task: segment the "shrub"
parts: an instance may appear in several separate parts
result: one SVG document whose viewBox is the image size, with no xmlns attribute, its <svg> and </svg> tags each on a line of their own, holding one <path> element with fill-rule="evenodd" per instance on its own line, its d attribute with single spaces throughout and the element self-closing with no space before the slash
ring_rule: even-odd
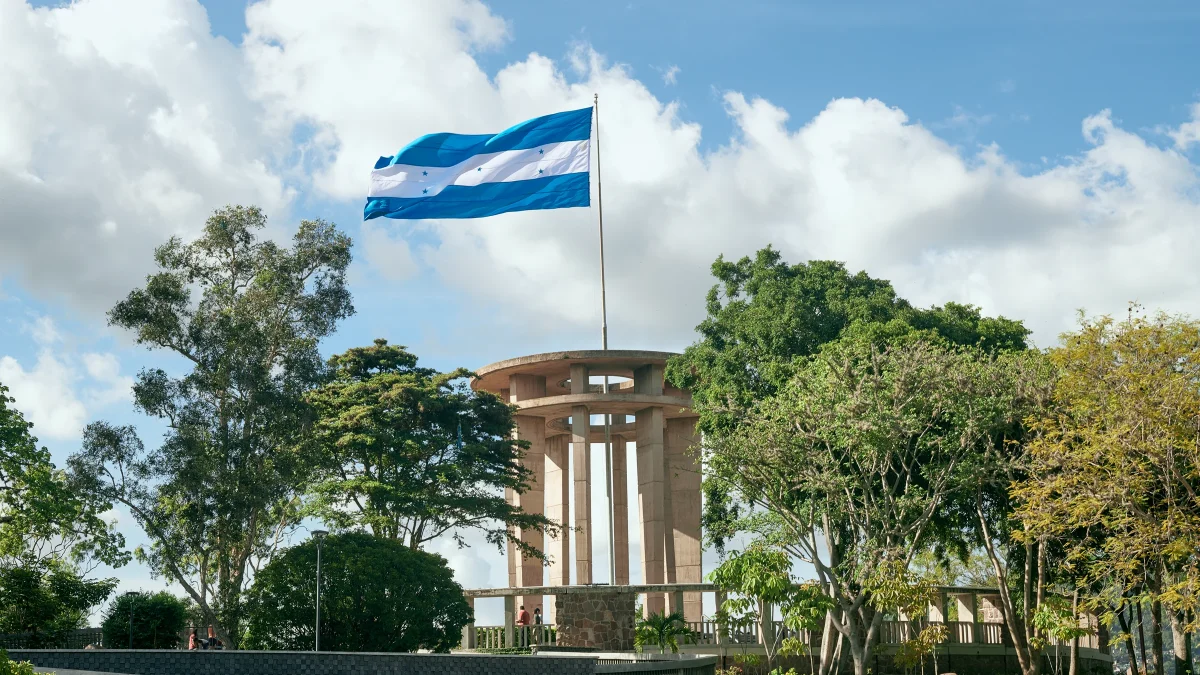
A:
<svg viewBox="0 0 1200 675">
<path fill-rule="evenodd" d="M 335 651 L 403 652 L 424 648 L 445 653 L 459 643 L 462 627 L 472 621 L 472 612 L 443 557 L 404 546 L 399 541 L 358 533 L 327 536 L 321 550 L 321 649 Z M 252 649 L 305 650 L 313 649 L 316 581 L 316 543 L 310 540 L 279 555 L 258 573 L 247 599 L 248 635 L 245 647 Z"/>
<path fill-rule="evenodd" d="M 16 662 L 11 660 L 5 650 L 0 647 L 0 675 L 34 675 L 33 665 L 29 662 Z"/>
<path fill-rule="evenodd" d="M 111 648 L 128 648 L 130 644 L 130 612 L 133 620 L 133 649 L 169 649 L 177 647 L 181 641 L 180 634 L 185 628 L 189 609 L 187 603 L 163 590 L 153 594 L 141 593 L 119 596 L 106 612 L 101 625 L 105 645 Z"/>
</svg>

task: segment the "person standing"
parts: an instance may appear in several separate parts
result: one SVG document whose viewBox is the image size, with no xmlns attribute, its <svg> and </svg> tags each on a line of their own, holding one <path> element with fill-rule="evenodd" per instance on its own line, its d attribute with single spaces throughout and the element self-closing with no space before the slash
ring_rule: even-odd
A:
<svg viewBox="0 0 1200 675">
<path fill-rule="evenodd" d="M 525 606 L 521 605 L 517 616 L 516 623 L 517 626 L 529 626 L 531 622 L 530 614 L 526 611 Z"/>
<path fill-rule="evenodd" d="M 199 646 L 198 631 L 194 628 L 191 633 L 189 637 L 188 646 L 188 650 L 197 650 Z"/>
</svg>

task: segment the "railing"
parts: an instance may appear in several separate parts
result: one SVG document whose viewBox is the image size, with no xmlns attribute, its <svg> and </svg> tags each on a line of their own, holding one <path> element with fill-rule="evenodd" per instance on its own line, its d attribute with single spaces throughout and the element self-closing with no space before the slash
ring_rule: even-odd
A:
<svg viewBox="0 0 1200 675">
<path fill-rule="evenodd" d="M 944 624 L 947 628 L 947 636 L 944 644 L 979 644 L 1013 646 L 1007 626 L 999 623 L 965 622 L 935 622 L 921 620 L 912 622 L 896 621 L 883 621 L 880 627 L 879 644 L 894 645 L 913 639 L 925 628 L 931 625 Z M 528 648 L 538 645 L 555 645 L 557 635 L 555 626 L 543 625 L 513 627 L 514 645 L 505 644 L 505 626 L 476 626 L 476 649 Z M 719 624 L 714 620 L 707 620 L 686 622 L 691 634 L 683 645 L 709 646 L 718 644 L 737 645 L 752 645 L 760 643 L 758 623 L 731 627 L 718 640 Z M 811 647 L 818 645 L 821 637 L 819 632 L 793 631 L 785 627 L 782 621 L 773 621 L 772 628 L 779 641 L 794 636 Z M 1096 633 L 1079 638 L 1079 646 L 1083 648 L 1100 649 L 1100 638 Z M 1066 644 L 1051 640 L 1051 644 Z"/>
<path fill-rule="evenodd" d="M 476 626 L 476 649 L 489 649 L 528 648 L 538 645 L 552 645 L 556 643 L 557 633 L 553 625 L 544 625 L 518 626 L 513 628 L 513 645 L 506 644 L 505 631 L 505 626 Z"/>
<path fill-rule="evenodd" d="M 7 649 L 82 649 L 90 645 L 99 645 L 102 641 L 102 630 L 98 628 L 85 628 L 66 631 L 56 636 L 47 636 L 46 634 L 18 633 L 0 634 L 0 648 Z"/>
<path fill-rule="evenodd" d="M 687 622 L 687 626 L 691 633 L 691 639 L 690 644 L 705 645 L 718 644 L 718 622 L 711 620 L 704 620 L 697 622 Z M 757 644 L 759 640 L 759 632 L 757 624 L 752 624 L 729 627 L 726 632 L 721 638 L 721 643 L 736 644 Z"/>
</svg>

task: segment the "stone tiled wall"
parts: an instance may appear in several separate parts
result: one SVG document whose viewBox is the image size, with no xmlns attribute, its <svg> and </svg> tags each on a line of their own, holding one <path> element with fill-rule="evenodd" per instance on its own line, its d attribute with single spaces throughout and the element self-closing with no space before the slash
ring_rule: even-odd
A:
<svg viewBox="0 0 1200 675">
<path fill-rule="evenodd" d="M 594 592 L 558 595 L 555 600 L 557 629 L 557 644 L 566 647 L 590 647 L 605 651 L 628 651 L 633 649 L 634 635 L 634 619 L 636 607 L 636 594 L 607 590 L 598 590 Z"/>
<path fill-rule="evenodd" d="M 137 675 L 341 675 L 347 673 L 363 675 L 591 675 L 595 665 L 591 659 L 453 654 L 449 655 L 364 653 L 233 651 L 130 650 L 11 650 L 9 654 L 13 660 L 28 661 L 41 667 L 99 671 Z"/>
</svg>

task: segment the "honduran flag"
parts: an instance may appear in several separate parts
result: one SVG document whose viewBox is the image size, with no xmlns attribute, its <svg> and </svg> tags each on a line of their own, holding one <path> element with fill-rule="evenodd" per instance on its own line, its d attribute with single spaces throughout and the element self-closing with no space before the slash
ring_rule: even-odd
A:
<svg viewBox="0 0 1200 675">
<path fill-rule="evenodd" d="M 592 111 L 591 107 L 532 119 L 494 135 L 430 134 L 417 139 L 393 156 L 380 158 L 372 171 L 363 220 L 381 217 L 404 219 L 478 218 L 514 211 L 590 206 L 589 171 Z"/>
</svg>

